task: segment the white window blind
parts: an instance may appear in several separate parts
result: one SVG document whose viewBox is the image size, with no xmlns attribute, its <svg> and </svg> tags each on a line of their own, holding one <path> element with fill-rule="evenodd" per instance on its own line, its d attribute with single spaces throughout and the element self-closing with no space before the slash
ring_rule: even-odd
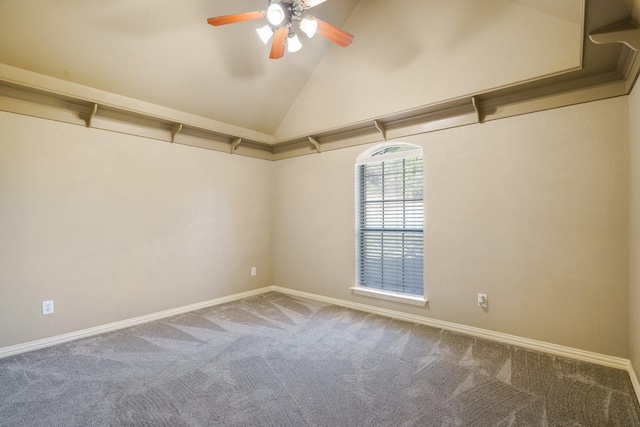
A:
<svg viewBox="0 0 640 427">
<path fill-rule="evenodd" d="M 358 266 L 358 286 L 413 295 L 423 295 L 423 211 L 423 161 L 420 147 L 405 145 L 392 145 L 376 151 L 358 164 L 359 193 L 358 210 L 358 246 L 357 250 Z"/>
</svg>

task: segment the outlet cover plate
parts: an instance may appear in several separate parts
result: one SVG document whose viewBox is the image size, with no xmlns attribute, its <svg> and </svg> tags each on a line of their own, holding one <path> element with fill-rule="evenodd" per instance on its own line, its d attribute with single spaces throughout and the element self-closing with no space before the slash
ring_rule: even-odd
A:
<svg viewBox="0 0 640 427">
<path fill-rule="evenodd" d="M 483 308 L 487 308 L 488 306 L 488 299 L 487 294 L 480 294 L 479 292 L 478 297 L 478 306 Z"/>
<path fill-rule="evenodd" d="M 44 315 L 53 314 L 54 312 L 54 304 L 53 300 L 49 300 L 45 301 L 42 301 L 42 314 Z"/>
</svg>

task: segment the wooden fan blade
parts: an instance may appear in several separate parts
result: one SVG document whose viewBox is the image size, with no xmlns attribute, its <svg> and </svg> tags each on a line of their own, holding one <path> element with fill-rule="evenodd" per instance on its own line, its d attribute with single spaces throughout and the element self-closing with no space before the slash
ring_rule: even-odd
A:
<svg viewBox="0 0 640 427">
<path fill-rule="evenodd" d="M 300 3 L 306 8 L 310 8 L 322 3 L 323 3 L 327 0 L 300 0 Z"/>
<path fill-rule="evenodd" d="M 318 24 L 317 33 L 331 41 L 343 47 L 345 47 L 351 44 L 354 38 L 355 37 L 351 34 L 324 21 L 321 20 L 314 17 Z"/>
<path fill-rule="evenodd" d="M 264 17 L 265 13 L 262 11 L 256 11 L 252 12 L 248 12 L 229 15 L 209 18 L 208 17 L 207 21 L 210 25 L 217 26 L 259 19 Z"/>
<path fill-rule="evenodd" d="M 274 59 L 278 59 L 284 56 L 285 48 L 285 40 L 288 35 L 289 31 L 288 27 L 281 27 L 276 30 L 274 35 L 270 54 L 269 58 Z"/>
</svg>

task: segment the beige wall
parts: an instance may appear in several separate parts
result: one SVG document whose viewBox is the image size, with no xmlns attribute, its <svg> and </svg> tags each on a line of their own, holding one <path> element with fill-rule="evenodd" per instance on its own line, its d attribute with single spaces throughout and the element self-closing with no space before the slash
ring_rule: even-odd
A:
<svg viewBox="0 0 640 427">
<path fill-rule="evenodd" d="M 640 89 L 637 84 L 629 97 L 630 157 L 630 235 L 629 241 L 630 253 L 630 271 L 629 311 L 630 318 L 629 325 L 630 355 L 633 367 L 640 380 Z"/>
<path fill-rule="evenodd" d="M 272 284 L 272 244 L 273 164 L 269 162 L 5 113 L 0 114 L 0 347 L 16 344 L 108 323 L 262 287 Z M 55 300 L 55 314 L 41 316 L 40 302 L 48 299 Z M 250 277 L 251 266 L 257 266 L 258 276 Z"/>
<path fill-rule="evenodd" d="M 367 145 L 274 163 L 5 113 L 0 118 L 0 348 L 274 284 L 313 293 L 354 301 L 621 357 L 629 357 L 629 340 L 635 368 L 639 369 L 640 290 L 638 254 L 638 177 L 640 130 L 631 118 L 639 116 L 640 103 L 637 91 L 628 99 L 619 98 L 406 138 L 424 147 L 426 195 L 426 295 L 431 299 L 426 309 L 352 295 L 348 288 L 354 284 L 354 161 Z M 40 315 L 40 301 L 53 298 L 57 312 L 51 316 Z M 476 293 L 489 293 L 489 312 L 476 308 Z M 628 127 L 631 131 L 632 192 L 629 188 Z M 628 251 L 629 193 L 631 199 L 631 258 Z M 249 277 L 250 266 L 258 266 L 258 277 Z M 631 262 L 631 293 L 628 289 L 629 258 Z"/>
<path fill-rule="evenodd" d="M 355 277 L 354 161 L 369 145 L 286 160 L 276 163 L 275 180 L 274 285 L 392 309 L 615 356 L 628 358 L 628 105 L 625 98 L 618 98 L 412 137 L 404 140 L 424 147 L 426 204 L 425 262 L 426 296 L 431 300 L 425 309 L 350 294 Z M 489 294 L 488 313 L 475 305 L 478 291 Z"/>
</svg>

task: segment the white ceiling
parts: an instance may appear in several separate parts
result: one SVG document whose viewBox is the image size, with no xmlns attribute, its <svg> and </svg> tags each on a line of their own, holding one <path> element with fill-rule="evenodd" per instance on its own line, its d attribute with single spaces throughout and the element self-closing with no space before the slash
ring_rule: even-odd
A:
<svg viewBox="0 0 640 427">
<path fill-rule="evenodd" d="M 274 136 L 278 140 L 329 130 L 366 120 L 580 69 L 582 61 L 584 0 L 330 0 L 310 10 L 315 16 L 355 34 L 353 45 L 343 49 L 317 36 L 310 40 L 302 35 L 303 50 L 278 60 L 268 60 L 269 48 L 260 42 L 254 29 L 263 24 L 259 20 L 213 28 L 205 22 L 208 17 L 265 9 L 268 0 L 0 0 L 0 63 L 163 106 Z M 587 0 L 592 3 L 614 4 L 618 16 L 628 0 Z"/>
</svg>

